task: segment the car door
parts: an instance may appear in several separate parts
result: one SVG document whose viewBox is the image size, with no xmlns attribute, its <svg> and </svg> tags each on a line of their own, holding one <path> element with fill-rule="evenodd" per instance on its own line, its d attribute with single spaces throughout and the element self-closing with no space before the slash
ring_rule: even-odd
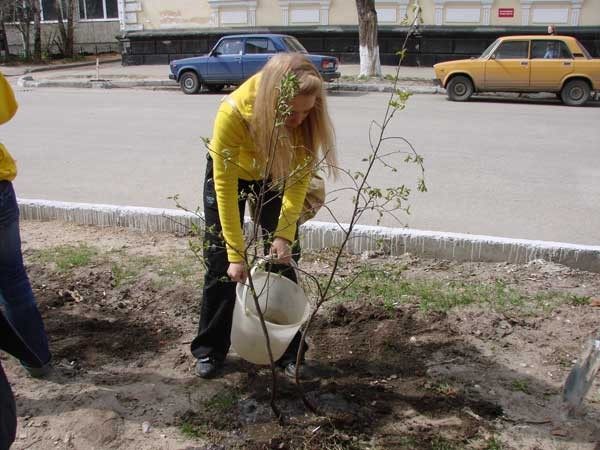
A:
<svg viewBox="0 0 600 450">
<path fill-rule="evenodd" d="M 532 90 L 545 91 L 543 90 L 557 91 L 560 89 L 562 80 L 570 73 L 573 72 L 574 57 L 564 42 L 560 40 L 545 39 L 543 40 L 532 40 L 531 47 L 531 68 L 530 85 Z"/>
<path fill-rule="evenodd" d="M 269 37 L 248 37 L 246 39 L 243 57 L 242 60 L 244 78 L 248 78 L 258 72 L 277 51 L 274 42 Z"/>
<path fill-rule="evenodd" d="M 529 60 L 529 40 L 513 40 L 502 42 L 485 63 L 484 76 L 484 90 L 505 90 L 509 91 L 514 90 L 527 90 L 529 87 L 530 69 Z"/>
<path fill-rule="evenodd" d="M 223 82 L 227 81 L 232 82 L 243 80 L 242 62 L 243 44 L 243 38 L 235 37 L 237 38 L 223 38 L 212 51 L 208 58 L 206 66 L 206 72 L 204 76 L 206 81 Z"/>
</svg>

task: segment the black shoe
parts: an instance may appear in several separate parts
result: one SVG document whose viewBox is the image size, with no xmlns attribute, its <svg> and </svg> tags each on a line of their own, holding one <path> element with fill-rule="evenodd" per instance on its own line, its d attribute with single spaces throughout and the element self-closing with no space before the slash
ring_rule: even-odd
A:
<svg viewBox="0 0 600 450">
<path fill-rule="evenodd" d="M 200 377 L 205 379 L 214 377 L 222 366 L 223 365 L 222 361 L 217 360 L 212 357 L 203 357 L 198 359 L 196 363 L 195 370 L 196 375 Z"/>
<path fill-rule="evenodd" d="M 53 370 L 52 359 L 45 364 L 40 367 L 34 367 L 26 365 L 25 363 L 21 361 L 22 366 L 32 378 L 42 379 L 47 377 Z"/>
</svg>

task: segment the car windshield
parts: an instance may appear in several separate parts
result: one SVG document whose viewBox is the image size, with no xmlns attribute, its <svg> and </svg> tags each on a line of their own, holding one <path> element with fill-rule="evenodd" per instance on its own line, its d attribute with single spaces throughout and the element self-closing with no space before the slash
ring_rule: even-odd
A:
<svg viewBox="0 0 600 450">
<path fill-rule="evenodd" d="M 499 40 L 498 38 L 496 41 L 494 41 L 491 45 L 487 47 L 481 55 L 480 58 L 487 58 L 491 52 L 494 47 L 495 47 Z"/>
<path fill-rule="evenodd" d="M 307 53 L 309 52 L 303 47 L 303 46 L 295 37 L 287 36 L 283 38 L 283 39 L 290 50 L 294 52 Z"/>
</svg>

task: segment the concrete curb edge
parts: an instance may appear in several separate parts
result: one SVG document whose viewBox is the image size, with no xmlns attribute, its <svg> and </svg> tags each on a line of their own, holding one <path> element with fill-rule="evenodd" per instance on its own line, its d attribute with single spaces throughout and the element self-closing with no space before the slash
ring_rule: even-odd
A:
<svg viewBox="0 0 600 450">
<path fill-rule="evenodd" d="M 392 256 L 398 256 L 408 252 L 423 257 L 431 257 L 461 261 L 524 263 L 539 259 L 558 263 L 577 269 L 600 273 L 600 246 L 580 245 L 556 242 L 519 239 L 457 233 L 427 231 L 415 229 L 357 225 L 347 246 L 348 252 L 355 253 L 379 251 Z M 155 208 L 53 201 L 22 198 L 18 200 L 22 220 L 57 220 L 79 224 L 109 227 L 124 227 L 146 232 L 169 232 L 186 233 L 194 223 L 200 224 L 202 216 L 180 210 Z M 343 238 L 341 227 L 333 223 L 310 221 L 300 227 L 301 247 L 313 250 L 339 246 Z"/>
<path fill-rule="evenodd" d="M 57 87 L 76 88 L 100 88 L 104 89 L 119 88 L 151 87 L 158 88 L 179 88 L 178 83 L 172 80 L 154 80 L 150 79 L 136 80 L 92 80 L 88 79 L 82 80 L 71 80 L 35 79 L 29 75 L 25 75 L 18 78 L 17 86 L 27 88 Z M 384 84 L 356 83 L 334 83 L 326 85 L 326 89 L 332 91 L 371 92 L 380 92 L 389 93 L 394 91 L 393 85 Z M 415 94 L 430 94 L 445 93 L 445 89 L 434 86 L 416 86 L 408 85 L 404 86 L 400 84 L 395 89 L 406 91 Z"/>
</svg>

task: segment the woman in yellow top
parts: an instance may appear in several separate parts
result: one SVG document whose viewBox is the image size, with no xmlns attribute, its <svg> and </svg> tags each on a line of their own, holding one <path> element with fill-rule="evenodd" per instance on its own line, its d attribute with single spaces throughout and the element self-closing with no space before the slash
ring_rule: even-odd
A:
<svg viewBox="0 0 600 450">
<path fill-rule="evenodd" d="M 197 359 L 196 374 L 204 378 L 213 377 L 222 365 L 230 347 L 230 337 L 236 282 L 244 282 L 247 276 L 246 249 L 242 227 L 246 200 L 249 195 L 259 198 L 256 218 L 267 233 L 268 251 L 280 264 L 290 264 L 292 256 L 292 244 L 296 236 L 297 224 L 313 169 L 324 159 L 330 168 L 337 165 L 332 124 L 328 114 L 322 78 L 311 62 L 303 54 L 287 53 L 274 56 L 259 73 L 250 78 L 230 95 L 228 101 L 222 102 L 215 119 L 213 134 L 209 147 L 203 197 L 205 222 L 204 254 L 206 269 L 198 334 L 191 344 L 192 353 Z M 290 113 L 282 126 L 276 127 L 277 105 L 283 80 L 291 73 L 299 85 L 289 103 Z M 300 339 L 297 335 L 278 363 L 289 374 L 293 374 Z"/>
</svg>

